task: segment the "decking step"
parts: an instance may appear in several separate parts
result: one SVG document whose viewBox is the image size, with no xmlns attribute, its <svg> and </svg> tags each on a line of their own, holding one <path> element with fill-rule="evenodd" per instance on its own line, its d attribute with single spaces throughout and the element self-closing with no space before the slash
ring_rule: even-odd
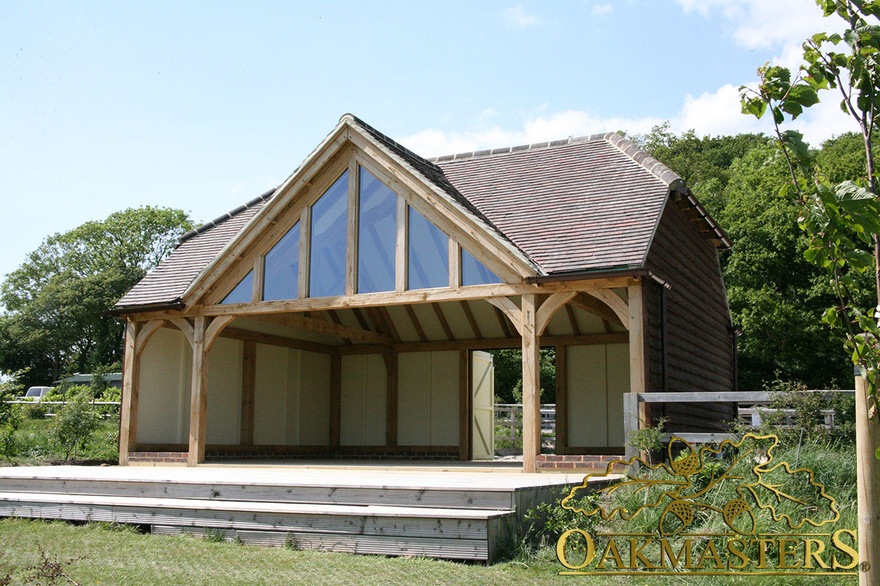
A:
<svg viewBox="0 0 880 586">
<path fill-rule="evenodd" d="M 489 560 L 493 557 L 494 539 L 514 517 L 514 513 L 494 510 L 316 504 L 164 498 L 120 497 L 96 495 L 59 494 L 0 491 L 0 517 L 18 517 L 112 522 L 150 525 L 162 532 L 180 532 L 202 533 L 214 530 L 236 535 L 244 541 L 260 539 L 277 544 L 292 540 L 301 548 L 391 555 L 425 555 L 455 559 L 472 559 Z"/>
<path fill-rule="evenodd" d="M 513 492 L 493 489 L 453 489 L 397 486 L 329 485 L 289 485 L 187 482 L 176 482 L 54 478 L 44 479 L 6 478 L 2 482 L 2 490 L 7 491 L 116 496 L 123 497 L 168 498 L 264 502 L 283 502 L 345 505 L 376 505 L 395 506 L 492 509 L 499 510 L 513 510 L 516 504 Z"/>
</svg>

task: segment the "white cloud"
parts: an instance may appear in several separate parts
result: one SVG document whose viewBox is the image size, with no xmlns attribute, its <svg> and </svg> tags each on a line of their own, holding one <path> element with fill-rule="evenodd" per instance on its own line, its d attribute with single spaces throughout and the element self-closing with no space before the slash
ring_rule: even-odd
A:
<svg viewBox="0 0 880 586">
<path fill-rule="evenodd" d="M 591 10 L 591 16 L 599 16 L 613 12 L 613 6 L 610 4 L 606 4 L 604 5 L 594 5 Z"/>
<path fill-rule="evenodd" d="M 784 53 L 789 46 L 799 47 L 804 39 L 816 32 L 827 30 L 841 30 L 840 19 L 823 17 L 822 12 L 813 0 L 676 0 L 685 13 L 695 12 L 706 18 L 712 18 L 717 11 L 730 24 L 733 39 L 741 46 L 748 49 L 762 49 L 780 47 Z"/>
<path fill-rule="evenodd" d="M 527 12 L 525 8 L 520 4 L 507 9 L 504 13 L 505 20 L 510 24 L 520 28 L 525 28 L 536 25 L 540 23 L 540 18 L 535 14 Z"/>
<path fill-rule="evenodd" d="M 398 139 L 400 143 L 422 156 L 429 157 L 502 147 L 530 144 L 615 131 L 624 131 L 629 134 L 643 134 L 667 120 L 661 118 L 649 117 L 638 118 L 602 117 L 592 112 L 576 110 L 565 110 L 524 119 L 517 128 L 498 125 L 487 127 L 479 126 L 462 131 L 447 132 L 439 129 L 427 129 Z M 715 92 L 708 92 L 696 97 L 687 95 L 678 114 L 669 120 L 672 131 L 677 134 L 693 129 L 698 136 L 734 135 L 741 133 L 763 133 L 770 136 L 773 131 L 772 122 L 767 115 L 760 120 L 740 113 L 739 87 L 727 84 Z M 855 129 L 849 118 L 840 111 L 836 97 L 829 93 L 823 96 L 824 101 L 808 110 L 792 124 L 785 126 L 803 132 L 806 140 L 816 146 L 831 137 Z"/>
<path fill-rule="evenodd" d="M 436 129 L 428 129 L 399 139 L 400 143 L 417 153 L 427 157 L 475 151 L 484 149 L 529 144 L 619 130 L 623 130 L 629 133 L 645 133 L 664 120 L 657 118 L 602 118 L 594 113 L 575 110 L 568 110 L 544 115 L 524 120 L 520 128 L 505 128 L 501 126 L 480 127 L 459 132 L 446 132 Z"/>
</svg>

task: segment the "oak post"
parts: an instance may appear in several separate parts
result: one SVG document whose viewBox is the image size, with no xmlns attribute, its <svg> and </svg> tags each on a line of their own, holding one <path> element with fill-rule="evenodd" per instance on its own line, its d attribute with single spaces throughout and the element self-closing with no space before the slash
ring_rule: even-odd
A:
<svg viewBox="0 0 880 586">
<path fill-rule="evenodd" d="M 240 445 L 252 445 L 254 440 L 255 399 L 256 387 L 256 351 L 257 343 L 253 340 L 247 340 L 243 341 L 242 370 L 241 420 L 240 435 Z"/>
<path fill-rule="evenodd" d="M 628 286 L 628 308 L 629 350 L 630 380 L 630 393 L 643 393 L 647 392 L 646 377 L 646 360 L 643 300 L 643 293 L 641 284 Z M 646 425 L 650 425 L 650 413 L 645 403 L 639 403 L 639 419 Z M 627 446 L 632 438 L 626 436 L 623 440 Z"/>
<path fill-rule="evenodd" d="M 459 461 L 469 461 L 471 453 L 471 428 L 473 420 L 473 407 L 471 383 L 470 368 L 470 351 L 466 350 L 459 350 Z"/>
<path fill-rule="evenodd" d="M 123 384 L 121 399 L 120 429 L 119 438 L 119 465 L 128 465 L 128 455 L 136 443 L 137 429 L 137 419 L 139 384 L 140 357 L 136 350 L 136 344 L 138 329 L 138 324 L 129 319 L 126 323 L 124 349 Z"/>
<path fill-rule="evenodd" d="M 206 434 L 208 359 L 205 349 L 205 340 L 206 320 L 205 316 L 196 316 L 193 331 L 193 342 L 192 381 L 190 415 L 189 447 L 187 465 L 195 466 L 205 461 L 205 438 Z"/>
<path fill-rule="evenodd" d="M 523 391 L 523 472 L 530 473 L 537 473 L 537 457 L 540 452 L 540 386 L 539 369 L 540 353 L 536 331 L 537 321 L 537 296 L 533 294 L 522 294 L 521 319 Z"/>
</svg>

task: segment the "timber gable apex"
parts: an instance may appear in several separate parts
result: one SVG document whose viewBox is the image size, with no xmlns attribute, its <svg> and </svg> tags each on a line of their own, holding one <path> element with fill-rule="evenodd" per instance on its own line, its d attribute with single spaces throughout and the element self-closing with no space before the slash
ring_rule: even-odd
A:
<svg viewBox="0 0 880 586">
<path fill-rule="evenodd" d="M 363 168 L 378 179 L 408 205 L 445 233 L 456 246 L 471 253 L 479 253 L 480 261 L 506 283 L 517 284 L 544 273 L 461 196 L 453 197 L 454 188 L 443 177 L 438 167 L 405 149 L 351 115 L 344 115 L 336 127 L 293 174 L 280 185 L 256 213 L 192 282 L 180 299 L 180 305 L 188 309 L 219 304 L 248 274 L 261 279 L 261 258 L 298 222 L 302 227 L 311 207 L 342 174 Z M 313 297 L 300 291 L 291 295 L 291 300 Z M 457 288 L 459 284 L 451 281 L 450 288 Z"/>
</svg>

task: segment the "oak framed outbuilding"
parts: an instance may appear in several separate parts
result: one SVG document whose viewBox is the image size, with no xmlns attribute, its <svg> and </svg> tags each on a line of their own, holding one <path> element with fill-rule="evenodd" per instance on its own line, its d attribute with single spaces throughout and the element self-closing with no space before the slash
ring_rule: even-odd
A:
<svg viewBox="0 0 880 586">
<path fill-rule="evenodd" d="M 717 252 L 730 243 L 676 174 L 618 135 L 606 134 L 425 160 L 353 116 L 347 115 L 283 185 L 184 236 L 175 252 L 120 300 L 113 312 L 126 319 L 119 464 L 180 458 L 191 466 L 222 457 L 491 459 L 491 364 L 483 349 L 522 348 L 524 423 L 523 471 L 534 472 L 541 466 L 539 348 L 554 345 L 557 359 L 557 455 L 623 454 L 623 392 L 729 390 L 735 388 L 735 346 Z M 666 414 L 674 425 L 711 428 L 719 413 L 687 407 Z"/>
</svg>

